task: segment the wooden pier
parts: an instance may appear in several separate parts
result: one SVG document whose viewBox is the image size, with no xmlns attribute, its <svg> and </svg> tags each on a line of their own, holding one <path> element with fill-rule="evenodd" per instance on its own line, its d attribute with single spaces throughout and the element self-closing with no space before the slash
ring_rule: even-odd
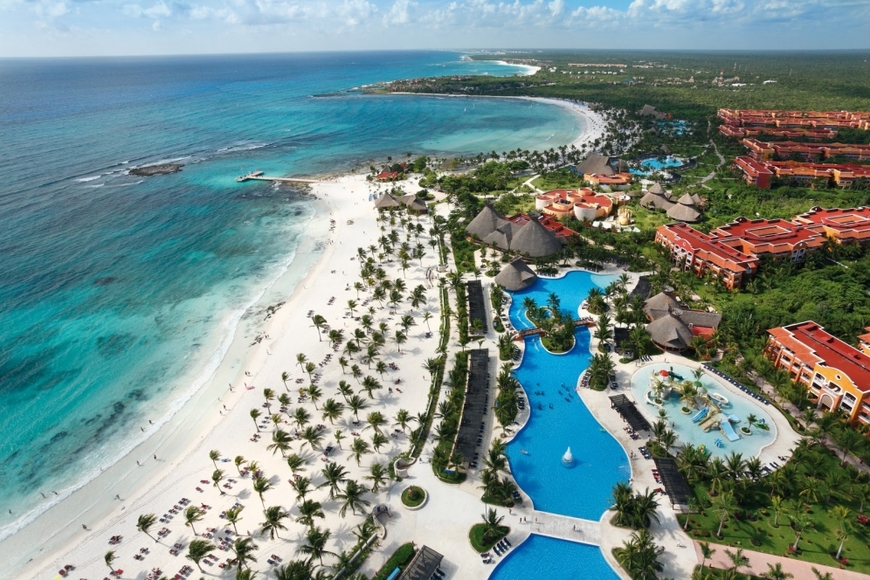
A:
<svg viewBox="0 0 870 580">
<path fill-rule="evenodd" d="M 248 174 L 235 178 L 237 182 L 243 182 L 251 180 L 267 181 L 283 183 L 319 183 L 319 180 L 300 178 L 278 177 L 266 176 L 263 171 L 255 171 Z"/>
</svg>

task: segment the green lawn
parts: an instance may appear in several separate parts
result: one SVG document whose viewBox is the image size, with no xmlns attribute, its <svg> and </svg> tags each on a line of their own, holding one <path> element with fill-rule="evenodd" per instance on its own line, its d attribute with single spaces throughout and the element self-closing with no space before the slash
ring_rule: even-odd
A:
<svg viewBox="0 0 870 580">
<path fill-rule="evenodd" d="M 810 451 L 799 452 L 792 460 L 796 468 L 786 484 L 790 489 L 780 493 L 786 501 L 776 519 L 769 497 L 775 493 L 768 486 L 769 476 L 750 486 L 740 506 L 741 510 L 726 520 L 721 540 L 714 537 L 719 524 L 719 514 L 709 507 L 697 514 L 690 514 L 687 530 L 690 536 L 698 540 L 799 559 L 827 566 L 837 566 L 834 556 L 840 543 L 838 532 L 841 520 L 829 511 L 837 504 L 849 509 L 847 537 L 841 556 L 848 559 L 847 569 L 865 574 L 870 573 L 870 524 L 857 523 L 861 505 L 850 493 L 850 481 L 834 456 L 815 447 Z M 796 540 L 796 533 L 791 526 L 791 516 L 799 513 L 802 509 L 812 524 L 801 535 L 797 554 L 789 555 L 789 547 Z M 706 507 L 711 504 L 707 484 L 700 483 L 695 486 L 696 495 Z M 844 476 L 829 499 L 826 488 L 839 474 Z M 803 490 L 814 489 L 817 498 Z M 680 516 L 681 523 L 685 523 L 685 516 Z"/>
<path fill-rule="evenodd" d="M 422 504 L 425 498 L 425 493 L 423 489 L 417 486 L 410 486 L 408 489 L 404 490 L 401 496 L 401 500 L 404 505 L 410 507 L 416 507 Z"/>
<path fill-rule="evenodd" d="M 510 528 L 505 526 L 499 526 L 498 531 L 500 532 L 490 541 L 485 542 L 483 537 L 485 524 L 475 524 L 471 529 L 469 533 L 469 538 L 474 549 L 480 553 L 490 550 L 495 544 L 509 533 Z"/>
<path fill-rule="evenodd" d="M 371 580 L 384 580 L 398 567 L 402 568 L 410 562 L 414 555 L 415 551 L 413 542 L 409 542 L 399 547 L 376 575 Z"/>
</svg>

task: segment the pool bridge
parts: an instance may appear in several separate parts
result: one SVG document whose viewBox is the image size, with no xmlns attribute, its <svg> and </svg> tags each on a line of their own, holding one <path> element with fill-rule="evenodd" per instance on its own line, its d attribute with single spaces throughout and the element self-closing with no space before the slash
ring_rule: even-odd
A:
<svg viewBox="0 0 870 580">
<path fill-rule="evenodd" d="M 515 512 L 526 518 L 521 525 L 528 525 L 532 533 L 575 542 L 598 546 L 602 544 L 602 534 L 601 527 L 599 522 L 540 511 L 533 510 L 520 510 Z"/>
<path fill-rule="evenodd" d="M 516 341 L 521 341 L 530 336 L 542 335 L 546 332 L 544 329 L 537 327 L 520 330 L 516 335 L 514 339 Z M 583 326 L 590 327 L 594 327 L 597 323 L 590 317 L 585 317 L 574 321 L 575 327 Z"/>
</svg>

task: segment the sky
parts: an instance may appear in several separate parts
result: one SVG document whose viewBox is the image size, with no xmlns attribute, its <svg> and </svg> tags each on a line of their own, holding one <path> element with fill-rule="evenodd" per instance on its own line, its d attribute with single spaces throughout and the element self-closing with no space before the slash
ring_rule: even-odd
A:
<svg viewBox="0 0 870 580">
<path fill-rule="evenodd" d="M 801 50 L 870 48 L 870 0 L 334 0 L 0 0 L 0 57 L 141 55 L 404 49 L 541 48 L 606 49 L 770 49 Z"/>
</svg>

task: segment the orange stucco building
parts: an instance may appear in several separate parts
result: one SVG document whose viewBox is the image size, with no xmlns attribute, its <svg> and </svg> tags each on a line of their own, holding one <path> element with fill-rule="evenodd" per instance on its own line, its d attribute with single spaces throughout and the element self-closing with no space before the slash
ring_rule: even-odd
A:
<svg viewBox="0 0 870 580">
<path fill-rule="evenodd" d="M 807 387 L 809 399 L 820 409 L 828 411 L 839 410 L 853 423 L 870 424 L 870 356 L 863 350 L 857 349 L 830 334 L 812 320 L 767 330 L 769 337 L 763 353 L 776 367 L 787 371 L 794 382 Z"/>
</svg>

